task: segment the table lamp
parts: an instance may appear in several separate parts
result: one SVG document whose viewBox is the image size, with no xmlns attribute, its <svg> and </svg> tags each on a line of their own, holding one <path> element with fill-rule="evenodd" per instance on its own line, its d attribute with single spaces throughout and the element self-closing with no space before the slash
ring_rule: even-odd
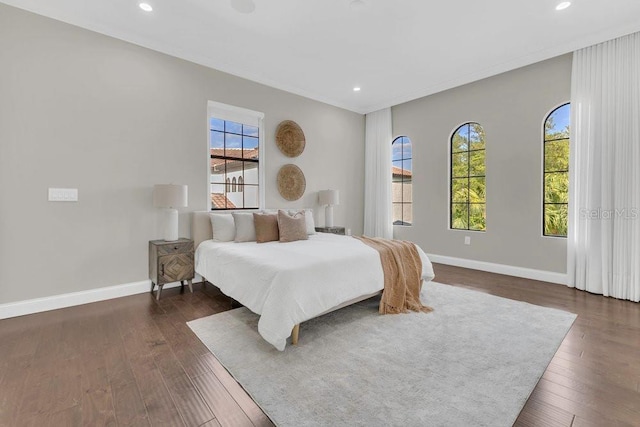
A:
<svg viewBox="0 0 640 427">
<path fill-rule="evenodd" d="M 323 190 L 319 192 L 319 205 L 326 205 L 325 210 L 325 227 L 333 227 L 333 205 L 339 205 L 339 190 Z"/>
<path fill-rule="evenodd" d="M 188 189 L 187 185 L 162 184 L 158 184 L 154 186 L 153 197 L 153 203 L 154 207 L 164 208 L 164 241 L 173 241 L 178 240 L 178 212 L 176 208 L 188 206 Z"/>
</svg>

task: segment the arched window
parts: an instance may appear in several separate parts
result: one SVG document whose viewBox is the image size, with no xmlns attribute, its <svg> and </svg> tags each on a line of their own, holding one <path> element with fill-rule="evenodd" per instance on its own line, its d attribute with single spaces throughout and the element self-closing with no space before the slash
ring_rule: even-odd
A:
<svg viewBox="0 0 640 427">
<path fill-rule="evenodd" d="M 231 182 L 229 178 L 226 179 L 225 190 L 227 193 L 231 191 Z"/>
<path fill-rule="evenodd" d="M 232 180 L 232 190 L 230 191 L 235 192 L 237 191 L 237 184 L 236 177 L 233 177 Z"/>
<path fill-rule="evenodd" d="M 485 135 L 482 126 L 477 123 L 469 122 L 462 125 L 455 130 L 451 138 L 450 179 L 450 228 L 455 229 L 481 231 L 486 231 L 486 212 L 485 151 Z"/>
<path fill-rule="evenodd" d="M 393 225 L 401 225 L 410 226 L 412 223 L 412 145 L 410 139 L 404 136 L 400 136 L 393 140 L 392 145 L 392 189 Z"/>
<path fill-rule="evenodd" d="M 568 225 L 568 203 L 569 169 L 570 125 L 570 104 L 567 103 L 556 108 L 548 114 L 544 122 L 544 137 L 543 141 L 544 149 L 543 216 L 543 235 L 547 236 L 566 237 Z"/>
<path fill-rule="evenodd" d="M 238 178 L 238 190 L 239 192 L 243 192 L 244 182 L 243 177 L 241 176 L 239 177 Z"/>
</svg>

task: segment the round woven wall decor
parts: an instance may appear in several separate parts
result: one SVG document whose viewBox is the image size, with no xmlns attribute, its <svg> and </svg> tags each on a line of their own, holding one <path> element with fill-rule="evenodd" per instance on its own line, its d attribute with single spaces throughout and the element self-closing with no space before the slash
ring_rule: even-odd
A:
<svg viewBox="0 0 640 427">
<path fill-rule="evenodd" d="M 276 143 L 282 153 L 289 157 L 297 157 L 304 151 L 306 143 L 305 135 L 299 125 L 295 121 L 287 120 L 280 123 L 276 131 Z"/>
<path fill-rule="evenodd" d="M 306 186 L 306 180 L 302 170 L 297 166 L 292 164 L 288 164 L 281 167 L 277 176 L 277 184 L 279 192 L 283 198 L 289 201 L 294 201 L 300 199 L 304 193 Z"/>
</svg>

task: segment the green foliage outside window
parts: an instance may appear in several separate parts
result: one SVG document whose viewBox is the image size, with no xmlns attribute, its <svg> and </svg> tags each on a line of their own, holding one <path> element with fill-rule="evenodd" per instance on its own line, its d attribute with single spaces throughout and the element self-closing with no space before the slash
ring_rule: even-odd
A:
<svg viewBox="0 0 640 427">
<path fill-rule="evenodd" d="M 569 168 L 570 128 L 569 124 L 570 104 L 564 104 L 551 112 L 545 121 L 544 126 L 544 183 L 543 218 L 543 234 L 549 236 L 566 237 L 568 226 L 568 204 Z"/>
<path fill-rule="evenodd" d="M 466 123 L 458 128 L 454 133 L 451 140 L 451 209 L 450 228 L 455 229 L 486 231 L 486 201 L 485 136 L 483 128 L 477 123 Z"/>
</svg>

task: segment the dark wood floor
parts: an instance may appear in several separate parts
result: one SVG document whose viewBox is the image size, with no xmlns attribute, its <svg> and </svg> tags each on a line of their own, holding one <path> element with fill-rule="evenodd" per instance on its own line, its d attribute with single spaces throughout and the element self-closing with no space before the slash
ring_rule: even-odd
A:
<svg viewBox="0 0 640 427">
<path fill-rule="evenodd" d="M 145 294 L 0 321 L 0 426 L 126 426 L 133 425 L 202 426 L 269 426 L 271 422 L 186 326 L 186 321 L 230 309 L 230 301 L 212 286 L 195 286 L 194 294 L 180 294 L 178 289 L 165 290 L 159 302 Z M 640 426 L 640 305 L 589 294 L 557 285 L 435 264 L 437 281 L 577 313 L 578 318 L 527 403 L 515 425 L 522 426 Z"/>
</svg>

